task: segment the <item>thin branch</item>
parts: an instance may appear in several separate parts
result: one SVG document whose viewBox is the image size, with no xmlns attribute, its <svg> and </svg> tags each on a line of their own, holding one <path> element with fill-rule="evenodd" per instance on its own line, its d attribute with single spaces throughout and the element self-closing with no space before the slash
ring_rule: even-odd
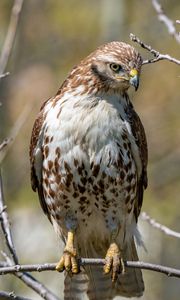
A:
<svg viewBox="0 0 180 300">
<path fill-rule="evenodd" d="M 149 263 L 139 262 L 141 261 L 136 262 L 132 261 L 133 262 L 125 262 L 125 266 L 128 267 L 133 267 L 142 269 L 147 270 L 158 272 L 162 273 L 168 276 L 169 277 L 175 277 L 180 278 L 180 270 L 178 269 L 173 268 L 160 265 L 153 264 Z"/>
<path fill-rule="evenodd" d="M 5 206 L 1 208 L 0 211 L 0 216 L 7 208 L 7 206 Z"/>
<path fill-rule="evenodd" d="M 167 235 L 172 236 L 176 238 L 180 238 L 180 233 L 172 230 L 169 228 L 159 223 L 154 219 L 149 216 L 146 212 L 142 212 L 141 215 L 141 219 L 146 221 L 155 228 L 156 228 L 163 232 Z"/>
<path fill-rule="evenodd" d="M 24 272 L 25 273 L 18 272 L 13 273 L 13 275 L 14 275 L 22 281 L 29 287 L 42 297 L 43 299 L 48 300 L 61 300 L 53 293 L 40 282 L 34 278 L 31 274 Z M 12 261 L 10 257 L 4 252 L 1 252 L 4 257 L 6 261 L 7 262 L 0 262 L 0 267 L 14 267 L 14 265 L 12 265 Z"/>
<path fill-rule="evenodd" d="M 4 74 L 9 58 L 14 42 L 18 23 L 23 4 L 23 0 L 14 0 L 14 4 L 12 9 L 9 26 L 5 41 L 3 47 L 0 58 L 0 79 L 7 76 L 7 73 Z M 0 219 L 2 228 L 8 248 L 12 256 L 11 260 L 9 257 L 9 265 L 13 265 L 14 263 L 18 263 L 18 260 L 15 251 L 12 239 L 8 217 L 8 215 L 6 211 L 6 207 L 4 203 L 4 199 L 2 189 L 2 179 L 1 177 L 0 192 Z M 17 273 L 13 274 L 20 279 L 28 286 L 39 294 L 43 298 L 47 300 L 60 300 L 52 293 L 42 284 L 34 278 L 29 274 L 25 273 Z M 6 150 L 1 152 L 0 163 L 7 153 L 7 151 L 11 145 L 23 124 L 25 122 L 30 110 L 26 106 L 19 119 L 17 121 L 11 131 L 9 139 L 9 143 L 2 145 L 3 150 Z M 19 297 L 14 299 L 20 299 Z"/>
<path fill-rule="evenodd" d="M 137 261 L 125 261 L 125 266 L 128 268 L 137 268 L 154 271 L 156 272 L 160 272 L 169 276 L 174 277 L 180 278 L 180 270 L 178 269 L 173 268 L 165 266 L 148 263 Z M 23 265 L 17 265 L 9 267 L 1 267 L 0 270 L 0 275 L 3 275 L 12 273 L 14 274 L 20 271 L 23 272 L 34 272 L 51 271 L 55 271 L 56 263 L 45 263 L 47 264 Z M 81 266 L 88 265 L 94 266 L 97 265 L 104 265 L 105 263 L 105 259 L 97 259 L 85 258 L 81 258 L 80 260 L 79 258 L 79 263 Z"/>
<path fill-rule="evenodd" d="M 12 256 L 14 264 L 18 264 L 18 260 L 13 242 L 12 237 L 9 220 L 7 212 L 5 208 L 5 203 L 4 199 L 3 186 L 2 182 L 1 169 L 0 172 L 0 210 L 1 212 L 0 217 L 0 221 L 3 233 L 4 233 L 5 238 L 7 246 Z"/>
<path fill-rule="evenodd" d="M 8 266 L 7 262 L 3 261 L 0 261 L 0 268 L 3 268 Z M 1 251 L 1 253 L 2 253 L 2 252 Z"/>
<path fill-rule="evenodd" d="M 55 271 L 55 270 L 57 263 L 50 263 L 40 264 L 24 265 L 20 265 L 8 266 L 5 262 L 1 262 L 0 265 L 1 265 L 0 270 L 0 275 L 4 275 L 8 274 L 13 273 L 13 274 L 19 272 L 36 272 L 51 271 Z M 84 265 L 84 259 L 81 259 L 81 263 L 79 263 Z M 96 259 L 95 263 L 99 264 L 99 260 Z M 94 263 L 94 260 L 93 261 Z"/>
<path fill-rule="evenodd" d="M 5 72 L 7 73 L 4 73 L 0 75 L 0 79 L 1 79 L 10 75 L 10 72 Z"/>
<path fill-rule="evenodd" d="M 60 300 L 59 297 L 58 297 L 53 293 L 44 285 L 32 276 L 30 274 L 26 273 L 14 273 L 14 275 L 20 279 L 22 281 L 29 287 L 33 290 L 40 296 L 44 299 L 47 300 Z"/>
<path fill-rule="evenodd" d="M 6 156 L 9 149 L 12 145 L 14 141 L 20 130 L 26 121 L 29 115 L 32 108 L 33 107 L 29 104 L 27 104 L 16 121 L 10 132 L 9 137 L 4 140 L 0 146 L 0 164 Z"/>
<path fill-rule="evenodd" d="M 152 0 L 152 4 L 157 13 L 158 17 L 158 18 L 160 21 L 160 22 L 164 23 L 164 24 L 166 27 L 170 35 L 171 35 L 175 38 L 178 43 L 180 43 L 180 36 L 178 32 L 176 31 L 175 24 L 164 12 L 164 11 L 161 5 L 158 0 Z"/>
<path fill-rule="evenodd" d="M 5 146 L 9 146 L 8 145 L 12 140 L 9 138 L 8 138 L 4 139 L 4 140 L 0 145 L 0 151 L 2 151 L 7 147 Z"/>
<path fill-rule="evenodd" d="M 11 51 L 14 43 L 17 27 L 21 11 L 22 10 L 23 0 L 14 0 L 14 4 L 12 9 L 11 14 L 9 25 L 6 37 L 1 54 L 0 59 L 0 75 L 3 74 L 6 68 Z"/>
<path fill-rule="evenodd" d="M 138 43 L 141 47 L 149 51 L 155 58 L 150 59 L 146 60 L 143 61 L 143 65 L 146 64 L 153 63 L 157 62 L 161 60 L 167 60 L 176 64 L 180 65 L 180 60 L 176 59 L 177 58 L 172 57 L 168 54 L 162 54 L 158 52 L 158 51 L 154 49 L 150 46 L 141 41 L 138 37 L 131 33 L 130 35 L 130 39 L 134 42 Z"/>
<path fill-rule="evenodd" d="M 18 296 L 15 295 L 14 292 L 8 292 L 0 291 L 0 299 L 3 300 L 10 299 L 15 300 L 13 299 L 18 300 L 31 300 L 28 298 L 26 298 Z"/>
<path fill-rule="evenodd" d="M 0 220 L 2 228 L 5 238 L 7 246 L 12 256 L 12 258 L 9 257 L 6 253 L 2 253 L 6 260 L 7 261 L 6 266 L 11 267 L 13 267 L 13 265 L 18 263 L 18 259 L 15 250 L 13 243 L 10 227 L 8 216 L 6 209 L 3 192 L 2 178 L 0 172 Z M 59 298 L 55 295 L 41 283 L 28 273 L 21 273 L 17 272 L 13 274 L 20 279 L 22 281 L 29 287 L 39 294 L 43 299 L 48 300 L 59 300 Z"/>
</svg>

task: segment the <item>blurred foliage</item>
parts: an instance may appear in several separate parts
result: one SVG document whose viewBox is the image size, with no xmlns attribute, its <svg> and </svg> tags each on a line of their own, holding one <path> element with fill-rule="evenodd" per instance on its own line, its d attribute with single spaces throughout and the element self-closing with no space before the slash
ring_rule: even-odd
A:
<svg viewBox="0 0 180 300">
<path fill-rule="evenodd" d="M 2 105 L 0 109 L 0 140 L 6 137 L 25 105 L 30 104 L 32 111 L 2 165 L 5 185 L 5 194 L 14 222 L 16 238 L 21 255 L 23 250 L 17 236 L 18 228 L 17 224 L 23 227 L 26 214 L 28 219 L 37 218 L 34 224 L 47 224 L 47 233 L 51 226 L 40 211 L 37 196 L 31 190 L 29 176 L 29 164 L 28 149 L 32 126 L 42 102 L 55 93 L 71 68 L 100 44 L 113 40 L 121 40 L 131 43 L 129 39 L 129 33 L 132 32 L 138 36 L 145 42 L 161 52 L 169 54 L 178 58 L 179 52 L 179 46 L 168 33 L 164 25 L 159 22 L 150 0 L 108 0 L 92 1 L 72 0 L 66 1 L 38 0 L 24 1 L 23 10 L 14 46 L 7 69 L 12 74 L 8 77 L 3 79 L 0 84 L 0 101 Z M 149 187 L 145 195 L 143 209 L 161 222 L 175 229 L 180 230 L 179 202 L 180 198 L 180 121 L 179 114 L 180 108 L 179 93 L 180 71 L 179 66 L 163 61 L 158 63 L 144 66 L 142 72 L 140 88 L 137 93 L 130 91 L 136 109 L 141 117 L 146 130 L 149 147 Z M 142 228 L 149 253 L 144 256 L 147 261 L 151 260 L 151 251 L 154 252 L 152 259 L 158 263 L 178 266 L 179 243 L 159 234 L 146 226 Z M 143 300 L 169 299 L 176 300 L 180 291 L 178 281 L 147 273 L 146 282 L 147 288 Z M 0 49 L 2 47 L 6 34 L 13 1 L 0 0 Z M 161 0 L 162 4 L 169 17 L 174 20 L 179 19 L 180 7 L 180 0 Z M 28 251 L 31 247 L 36 250 L 42 246 L 38 244 L 38 240 L 35 236 L 27 247 Z M 18 291 L 18 287 L 10 277 L 10 281 L 6 281 L 6 286 Z M 145 58 L 151 55 L 134 44 Z M 31 222 L 24 233 L 24 240 L 28 235 L 28 229 L 31 233 Z M 49 251 L 46 258 L 54 257 L 53 251 Z M 151 232 L 152 238 L 150 243 L 147 232 Z M 23 259 L 30 262 L 28 253 Z M 55 250 L 55 257 L 58 258 L 58 251 L 56 246 Z M 42 256 L 34 253 L 37 261 Z M 45 225 L 40 227 L 43 232 Z M 36 231 L 36 225 L 32 229 Z M 154 289 L 152 293 L 151 285 Z M 33 299 L 38 299 L 35 295 Z"/>
</svg>

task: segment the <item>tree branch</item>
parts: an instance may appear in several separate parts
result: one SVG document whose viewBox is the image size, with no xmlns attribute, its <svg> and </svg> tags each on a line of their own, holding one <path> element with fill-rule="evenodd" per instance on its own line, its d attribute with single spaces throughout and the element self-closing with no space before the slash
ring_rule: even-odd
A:
<svg viewBox="0 0 180 300">
<path fill-rule="evenodd" d="M 22 281 L 29 287 L 33 290 L 40 296 L 44 299 L 47 300 L 60 300 L 59 297 L 58 297 L 53 293 L 44 285 L 32 276 L 30 274 L 26 273 L 19 273 L 17 272 L 13 274 L 20 279 Z"/>
<path fill-rule="evenodd" d="M 156 228 L 163 232 L 167 235 L 172 236 L 178 238 L 180 238 L 180 233 L 172 230 L 169 228 L 159 223 L 154 219 L 149 216 L 146 212 L 142 212 L 141 215 L 141 219 L 146 221 L 155 228 Z"/>
<path fill-rule="evenodd" d="M 9 138 L 5 138 L 7 139 L 4 139 L 2 143 L 0 145 L 0 151 L 2 151 L 7 147 L 5 146 L 9 146 L 8 145 L 12 140 Z"/>
<path fill-rule="evenodd" d="M 143 65 L 146 64 L 153 63 L 157 62 L 161 60 L 167 60 L 176 64 L 180 65 L 180 60 L 176 59 L 177 58 L 172 57 L 168 54 L 162 54 L 158 52 L 158 51 L 154 49 L 150 46 L 141 41 L 138 37 L 131 33 L 130 35 L 130 39 L 134 42 L 138 43 L 141 47 L 149 51 L 155 58 L 150 59 L 146 60 L 143 61 Z"/>
<path fill-rule="evenodd" d="M 4 198 L 2 181 L 1 170 L 0 171 L 0 213 L 0 221 L 3 233 L 4 233 L 5 238 L 7 246 L 12 256 L 13 260 L 13 262 L 16 264 L 18 264 L 18 260 L 13 242 L 12 237 L 9 220 L 8 215 L 6 209 Z"/>
<path fill-rule="evenodd" d="M 164 12 L 164 11 L 161 5 L 158 0 L 152 0 L 152 4 L 157 13 L 158 17 L 158 18 L 160 21 L 160 22 L 164 23 L 164 24 L 166 27 L 170 35 L 171 35 L 175 38 L 178 43 L 180 43 L 180 36 L 178 32 L 176 31 L 175 24 Z"/>
<path fill-rule="evenodd" d="M 55 266 L 56 268 L 57 263 L 36 264 L 32 265 L 17 265 L 9 267 L 10 266 L 5 266 L 5 265 L 3 261 L 0 265 L 4 265 L 3 267 L 0 267 L 0 275 L 11 274 L 11 273 L 15 274 L 19 272 L 35 272 L 52 271 L 56 271 Z M 175 277 L 180 278 L 180 270 L 178 269 L 173 268 L 165 266 L 148 263 L 144 262 L 136 261 L 125 261 L 125 266 L 128 268 L 138 268 L 162 273 L 167 275 L 171 277 Z M 86 265 L 96 266 L 97 265 L 102 265 L 102 267 L 105 263 L 105 259 L 82 258 L 80 259 L 79 260 L 79 265 L 83 266 Z"/>
<path fill-rule="evenodd" d="M 0 164 L 6 156 L 7 153 L 9 149 L 12 145 L 14 141 L 20 130 L 26 121 L 29 115 L 32 108 L 31 104 L 27 104 L 24 108 L 20 115 L 13 126 L 10 131 L 9 137 L 4 140 L 0 145 Z"/>
<path fill-rule="evenodd" d="M 10 75 L 9 71 L 8 73 L 7 71 L 6 73 L 4 73 L 0 75 L 0 79 L 1 79 Z"/>
<path fill-rule="evenodd" d="M 31 300 L 28 298 L 26 298 L 18 296 L 15 295 L 14 292 L 8 292 L 0 291 L 0 299 L 3 300 L 10 299 L 15 300 L 13 299 L 18 300 Z"/>
<path fill-rule="evenodd" d="M 7 246 L 12 256 L 12 260 L 7 254 L 3 254 L 6 260 L 7 261 L 6 266 L 13 267 L 14 264 L 18 264 L 18 259 L 15 250 L 12 238 L 9 221 L 8 216 L 6 209 L 3 192 L 3 188 L 1 172 L 0 173 L 0 219 L 1 225 L 5 238 Z M 21 273 L 17 272 L 13 274 L 20 279 L 22 281 L 28 286 L 40 295 L 43 299 L 48 300 L 59 300 L 59 298 L 55 295 L 41 283 L 28 273 Z"/>
<path fill-rule="evenodd" d="M 13 242 L 8 216 L 4 199 L 1 172 L 0 175 L 0 219 L 1 225 L 7 246 L 10 252 L 12 257 L 5 256 L 6 262 L 0 262 L 0 275 L 11 274 L 17 277 L 38 294 L 45 300 L 59 300 L 59 298 L 50 291 L 41 283 L 32 276 L 26 272 L 54 271 L 56 264 L 30 265 L 19 265 L 18 260 Z M 14 0 L 14 4 L 12 10 L 8 30 L 0 58 L 0 79 L 10 74 L 5 72 L 4 74 L 14 42 L 18 23 L 23 4 L 23 0 Z M 180 270 L 164 266 L 141 262 L 127 261 L 124 265 L 128 268 L 139 268 L 159 272 L 171 276 L 180 278 Z M 161 54 L 150 46 L 147 45 L 140 41 L 136 36 L 131 34 L 131 40 L 138 43 L 146 50 L 153 54 L 154 58 L 143 62 L 143 64 L 153 63 L 165 59 L 180 65 L 180 61 L 166 54 Z M 8 142 L 5 140 L 0 146 L 1 154 L 3 154 L 0 159 L 3 159 L 6 153 L 3 151 L 7 145 L 11 145 L 13 140 L 26 118 L 26 113 L 23 113 L 11 132 Z M 175 29 L 174 23 L 165 15 L 161 7 L 161 11 L 158 15 L 161 20 L 166 24 L 170 34 L 174 36 L 179 43 L 180 39 Z M 106 259 L 89 259 L 83 258 L 79 260 L 79 265 L 104 265 Z M 10 299 L 27 300 L 29 299 L 17 296 L 13 292 L 9 293 L 1 291 L 0 294 L 0 299 Z M 160 224 L 148 216 L 151 225 L 165 232 L 170 235 L 172 234 L 167 233 L 167 227 Z M 159 4 L 156 0 L 152 1 Z"/>
<path fill-rule="evenodd" d="M 21 11 L 22 10 L 23 0 L 14 0 L 14 4 L 11 13 L 10 21 L 6 37 L 2 50 L 0 58 L 0 75 L 2 76 L 6 68 L 11 51 L 14 43 L 17 27 Z"/>
<path fill-rule="evenodd" d="M 22 281 L 29 287 L 42 297 L 43 299 L 48 300 L 61 300 L 47 288 L 41 283 L 37 280 L 30 274 L 25 272 L 24 273 L 20 272 L 16 272 L 12 274 Z M 2 267 L 14 267 L 14 265 L 12 265 L 12 261 L 11 261 L 10 257 L 8 257 L 6 253 L 2 252 L 2 255 L 5 257 L 6 261 L 7 262 L 1 262 L 0 265 Z"/>
</svg>

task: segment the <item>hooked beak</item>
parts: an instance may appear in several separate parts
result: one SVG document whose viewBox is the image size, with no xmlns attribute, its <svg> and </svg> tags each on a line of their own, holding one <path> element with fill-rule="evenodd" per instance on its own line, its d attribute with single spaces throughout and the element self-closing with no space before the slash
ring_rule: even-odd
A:
<svg viewBox="0 0 180 300">
<path fill-rule="evenodd" d="M 130 80 L 129 81 L 131 85 L 135 87 L 135 90 L 136 92 L 139 86 L 139 75 L 137 70 L 136 69 L 132 69 L 130 72 Z"/>
</svg>

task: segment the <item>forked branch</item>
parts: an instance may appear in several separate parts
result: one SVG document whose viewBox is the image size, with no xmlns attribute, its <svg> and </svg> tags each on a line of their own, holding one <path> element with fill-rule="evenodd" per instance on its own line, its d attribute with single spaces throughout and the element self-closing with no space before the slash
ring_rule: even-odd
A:
<svg viewBox="0 0 180 300">
<path fill-rule="evenodd" d="M 180 65 L 180 60 L 177 59 L 173 57 L 168 54 L 163 54 L 154 49 L 149 45 L 148 45 L 143 42 L 135 35 L 131 33 L 130 35 L 130 39 L 134 42 L 138 43 L 142 48 L 148 50 L 154 57 L 155 58 L 145 60 L 143 61 L 143 65 L 146 64 L 153 63 L 157 62 L 161 60 L 167 60 L 173 63 Z"/>
</svg>

